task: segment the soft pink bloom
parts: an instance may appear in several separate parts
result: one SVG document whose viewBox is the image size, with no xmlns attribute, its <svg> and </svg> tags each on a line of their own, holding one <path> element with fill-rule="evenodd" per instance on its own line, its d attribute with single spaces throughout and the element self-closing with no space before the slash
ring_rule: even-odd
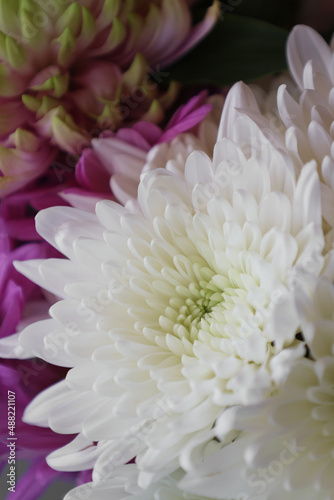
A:
<svg viewBox="0 0 334 500">
<path fill-rule="evenodd" d="M 77 158 L 90 141 L 103 130 L 115 130 L 125 123 L 131 124 L 139 119 L 159 122 L 177 94 L 177 85 L 172 83 L 166 91 L 159 86 L 169 74 L 161 69 L 180 57 L 208 33 L 218 18 L 219 2 L 215 0 L 204 19 L 193 27 L 189 3 L 185 0 L 168 0 L 125 2 L 101 0 L 49 2 L 0 0 L 0 197 L 13 192 L 40 175 L 52 162 L 59 148 Z"/>
</svg>

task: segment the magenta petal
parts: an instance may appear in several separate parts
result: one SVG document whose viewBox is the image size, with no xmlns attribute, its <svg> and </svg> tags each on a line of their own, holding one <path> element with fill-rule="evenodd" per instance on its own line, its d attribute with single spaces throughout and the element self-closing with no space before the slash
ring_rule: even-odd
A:
<svg viewBox="0 0 334 500">
<path fill-rule="evenodd" d="M 49 253 L 48 248 L 44 242 L 44 244 L 36 243 L 28 243 L 19 247 L 13 251 L 12 260 L 25 260 L 39 258 L 43 258 L 47 257 Z M 21 273 L 16 273 L 19 275 Z"/>
<path fill-rule="evenodd" d="M 202 91 L 201 93 L 193 97 L 176 111 L 167 125 L 165 131 L 158 140 L 158 143 L 161 143 L 170 141 L 180 134 L 192 128 L 196 125 L 212 110 L 212 106 L 204 103 L 207 97 L 207 91 Z"/>
<path fill-rule="evenodd" d="M 137 130 L 150 144 L 152 146 L 157 143 L 162 133 L 162 131 L 158 126 L 154 124 L 149 122 L 142 121 L 133 125 L 133 129 Z"/>
<path fill-rule="evenodd" d="M 1 298 L 0 309 L 0 338 L 15 333 L 16 327 L 20 320 L 23 312 L 24 304 L 33 294 L 40 293 L 37 286 L 17 271 L 13 265 L 13 260 L 24 260 L 47 257 L 45 244 L 27 244 L 19 247 L 8 254 L 0 254 L 0 294 Z"/>
<path fill-rule="evenodd" d="M 46 244 L 34 243 L 36 244 L 25 244 L 10 252 L 0 254 L 0 295 L 1 299 L 0 304 L 0 337 L 8 336 L 14 333 L 19 322 L 21 320 L 25 304 L 28 299 L 37 298 L 41 295 L 40 289 L 32 282 L 16 270 L 13 265 L 13 260 L 26 260 L 38 258 L 45 258 L 50 253 Z"/>
<path fill-rule="evenodd" d="M 9 257 L 10 261 L 10 264 L 8 264 L 8 278 L 16 282 L 22 289 L 24 295 L 24 299 L 27 300 L 32 294 L 34 290 L 38 288 L 35 284 L 25 277 L 15 269 L 12 263 L 15 260 L 26 260 L 50 257 L 51 256 L 55 255 L 53 250 L 47 244 L 43 243 L 32 243 L 23 245 L 12 251 Z"/>
<path fill-rule="evenodd" d="M 12 247 L 11 244 L 10 238 L 7 230 L 5 221 L 3 219 L 0 213 L 0 254 L 5 254 L 9 253 Z"/>
<path fill-rule="evenodd" d="M 85 470 L 81 472 L 80 472 L 77 477 L 76 484 L 77 486 L 90 482 L 92 482 L 92 470 Z"/>
<path fill-rule="evenodd" d="M 25 208 L 29 200 L 27 192 L 24 192 L 19 193 L 15 193 L 1 200 L 1 206 L 0 204 L 2 218 L 7 221 L 8 220 L 19 218 L 25 216 Z"/>
<path fill-rule="evenodd" d="M 63 175 L 63 171 L 58 172 L 52 165 L 42 180 L 38 180 L 32 185 L 26 188 L 22 192 L 17 192 L 2 199 L 0 207 L 1 215 L 1 231 L 5 234 L 12 244 L 16 241 L 39 241 L 42 239 L 35 229 L 35 225 L 34 216 L 36 212 L 50 206 L 57 206 L 67 204 L 58 194 L 60 187 L 59 183 L 61 179 L 55 175 Z M 74 183 L 74 170 L 69 169 L 66 174 L 70 174 L 73 178 L 60 185 L 68 187 Z"/>
<path fill-rule="evenodd" d="M 42 190 L 38 192 L 33 193 L 33 199 L 31 202 L 31 206 L 37 211 L 42 210 L 51 206 L 58 206 L 66 204 L 61 198 L 58 194 L 59 186 L 55 186 L 55 188 L 46 190 Z"/>
<path fill-rule="evenodd" d="M 97 202 L 105 199 L 109 199 L 115 201 L 114 196 L 109 192 L 108 194 L 89 191 L 84 190 L 79 188 L 70 188 L 61 192 L 60 194 L 64 200 L 65 200 L 71 205 L 75 207 L 80 209 L 89 211 L 93 213 L 95 212 L 95 207 Z"/>
<path fill-rule="evenodd" d="M 70 440 L 71 436 L 67 435 L 62 435 L 55 433 L 48 428 L 43 428 L 26 424 L 21 421 L 19 432 L 20 439 L 18 451 L 18 455 L 21 459 L 28 458 L 33 458 L 39 456 L 46 456 L 51 451 L 67 444 Z M 27 373 L 27 382 L 30 383 L 36 378 L 29 371 L 25 372 L 22 373 Z"/>
<path fill-rule="evenodd" d="M 150 148 L 152 143 L 147 141 L 146 139 L 141 132 L 136 130 L 135 127 L 130 128 L 123 128 L 118 131 L 116 135 L 118 139 L 133 145 L 145 151 L 149 151 Z M 160 133 L 161 135 L 161 132 L 159 128 Z"/>
<path fill-rule="evenodd" d="M 9 268 L 11 264 L 12 261 L 9 259 L 8 255 L 4 253 L 0 253 L 0 297 L 3 294 L 6 286 L 6 284 L 9 278 Z"/>
<path fill-rule="evenodd" d="M 85 189 L 92 191 L 103 193 L 110 193 L 109 180 L 110 176 L 106 170 L 103 167 L 100 162 L 97 158 L 93 150 L 87 148 L 83 152 L 75 170 L 75 176 L 78 183 Z"/>
<path fill-rule="evenodd" d="M 0 329 L 0 338 L 10 335 L 15 332 L 17 324 L 19 323 L 22 313 L 24 304 L 23 295 L 21 287 L 12 281 L 9 281 L 7 284 L 4 296 L 2 297 L 0 313 L 0 318 L 1 322 Z"/>
<path fill-rule="evenodd" d="M 179 122 L 184 118 L 190 113 L 198 108 L 204 104 L 206 99 L 208 96 L 208 92 L 205 90 L 193 97 L 185 104 L 179 107 L 170 120 L 166 127 L 166 131 L 172 127 Z"/>
<path fill-rule="evenodd" d="M 35 241 L 42 240 L 41 236 L 37 232 L 35 226 L 35 222 L 33 218 L 22 218 L 6 221 L 5 226 L 6 226 L 6 230 L 8 234 L 11 238 L 16 239 L 20 241 Z"/>
<path fill-rule="evenodd" d="M 160 138 L 159 143 L 167 142 L 172 140 L 180 134 L 190 129 L 199 123 L 211 110 L 213 106 L 206 104 L 197 109 L 191 113 L 184 119 L 173 127 L 168 129 Z"/>
</svg>

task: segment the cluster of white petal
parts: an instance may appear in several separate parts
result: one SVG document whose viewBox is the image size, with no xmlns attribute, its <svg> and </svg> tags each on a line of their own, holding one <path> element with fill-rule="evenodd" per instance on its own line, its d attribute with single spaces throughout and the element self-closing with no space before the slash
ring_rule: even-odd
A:
<svg viewBox="0 0 334 500">
<path fill-rule="evenodd" d="M 295 100 L 283 85 L 279 88 L 277 97 L 278 109 L 282 120 L 287 128 L 286 137 L 286 145 L 291 154 L 299 159 L 300 169 L 308 161 L 314 158 L 317 162 L 319 175 L 322 183 L 322 205 L 323 213 L 326 223 L 325 229 L 330 232 L 334 227 L 334 149 L 333 145 L 334 129 L 334 38 L 329 47 L 318 33 L 308 26 L 296 26 L 290 35 L 287 46 L 287 53 L 290 71 L 301 92 L 299 99 Z M 333 240 L 332 234 L 329 241 Z"/>
<path fill-rule="evenodd" d="M 305 351 L 303 343 L 295 338 L 301 326 L 293 300 L 300 287 L 322 272 L 324 241 L 321 222 L 320 185 L 315 162 L 308 162 L 296 180 L 294 163 L 286 153 L 281 135 L 274 133 L 259 112 L 254 96 L 246 86 L 238 83 L 231 91 L 224 107 L 212 160 L 204 152 L 195 151 L 187 158 L 183 176 L 167 169 L 154 169 L 143 176 L 138 191 L 139 214 L 112 202 L 98 202 L 95 214 L 68 207 L 48 209 L 37 216 L 37 227 L 40 234 L 66 256 L 68 260 L 31 261 L 17 265 L 22 272 L 63 299 L 50 308 L 51 319 L 27 327 L 19 336 L 20 344 L 35 355 L 53 363 L 71 368 L 66 379 L 39 395 L 27 409 L 25 420 L 36 425 L 49 426 L 58 433 L 79 433 L 73 443 L 49 456 L 51 466 L 63 470 L 93 468 L 93 482 L 106 480 L 115 467 L 126 463 L 135 457 L 139 468 L 139 486 L 145 487 L 178 469 L 181 455 L 191 441 L 211 431 L 226 406 L 251 403 L 271 394 L 280 375 L 280 359 L 303 357 Z"/>
<path fill-rule="evenodd" d="M 284 86 L 289 93 L 294 99 L 298 99 L 300 96 L 300 91 L 296 84 L 288 72 L 287 71 L 275 77 L 263 87 L 256 84 L 251 84 L 249 85 L 255 96 L 262 115 L 264 115 L 268 120 L 271 129 L 284 136 L 287 130 L 287 129 L 281 118 L 277 105 L 277 95 L 279 87 Z"/>
<path fill-rule="evenodd" d="M 194 449 L 188 455 L 188 463 L 183 462 L 190 472 L 180 485 L 187 490 L 219 499 L 233 498 L 255 500 L 278 500 L 283 498 L 289 500 L 332 500 L 334 492 L 334 480 L 333 476 L 334 454 L 334 297 L 333 274 L 328 272 L 326 278 L 318 279 L 303 295 L 298 297 L 298 308 L 305 337 L 310 348 L 309 357 L 291 363 L 288 375 L 278 391 L 276 396 L 262 403 L 245 407 L 235 407 L 228 410 L 218 419 L 214 432 L 221 442 L 221 449 L 211 455 L 200 465 L 194 463 Z"/>
<path fill-rule="evenodd" d="M 182 457 L 181 463 L 187 474 L 178 487 L 216 499 L 269 500 L 332 500 L 334 496 L 334 325 L 334 293 L 333 256 L 332 252 L 334 219 L 334 141 L 334 49 L 333 40 L 329 48 L 317 32 L 305 26 L 297 26 L 289 37 L 287 51 L 290 69 L 301 94 L 294 100 L 284 85 L 278 89 L 277 100 L 280 116 L 287 129 L 284 133 L 286 147 L 299 175 L 303 174 L 307 161 L 316 160 L 321 186 L 321 203 L 324 220 L 323 227 L 327 241 L 327 265 L 323 270 L 320 277 L 312 279 L 300 287 L 295 297 L 301 331 L 308 351 L 303 359 L 282 358 L 276 368 L 276 388 L 271 397 L 260 403 L 229 408 L 218 418 L 210 436 L 202 435 L 190 442 Z M 214 434 L 220 445 L 217 450 L 210 450 L 207 443 Z"/>
<path fill-rule="evenodd" d="M 213 111 L 198 127 L 196 133 L 182 134 L 168 144 L 160 144 L 147 153 L 134 147 L 121 151 L 119 172 L 114 179 L 114 188 L 124 206 L 107 200 L 97 203 L 95 213 L 71 207 L 54 207 L 39 213 L 36 220 L 39 234 L 68 258 L 18 262 L 17 269 L 60 299 L 50 309 L 51 318 L 29 326 L 16 337 L 20 349 L 54 364 L 70 368 L 66 379 L 41 393 L 27 408 L 24 421 L 78 437 L 65 447 L 49 455 L 48 463 L 57 470 L 81 470 L 93 468 L 93 482 L 72 490 L 65 500 L 96 499 L 194 500 L 208 498 L 228 500 L 334 500 L 333 460 L 334 454 L 334 259 L 326 244 L 332 247 L 334 222 L 334 56 L 321 37 L 308 27 L 295 27 L 287 44 L 290 70 L 299 88 L 295 100 L 284 84 L 277 89 L 277 109 L 272 106 L 274 91 L 266 99 L 257 91 L 259 105 L 249 87 L 237 83 L 229 92 L 219 121 L 222 97 L 212 97 Z M 110 152 L 107 140 L 96 151 L 101 161 L 106 162 Z M 127 171 L 122 173 L 121 163 L 128 158 Z M 124 465 L 136 458 L 136 464 Z"/>
<path fill-rule="evenodd" d="M 138 468 L 133 464 L 118 467 L 112 474 L 108 480 L 99 484 L 90 483 L 84 484 L 70 491 L 66 496 L 64 500 L 154 500 L 208 500 L 206 497 L 194 495 L 182 491 L 176 486 L 183 474 L 179 471 L 144 490 L 138 486 Z"/>
</svg>

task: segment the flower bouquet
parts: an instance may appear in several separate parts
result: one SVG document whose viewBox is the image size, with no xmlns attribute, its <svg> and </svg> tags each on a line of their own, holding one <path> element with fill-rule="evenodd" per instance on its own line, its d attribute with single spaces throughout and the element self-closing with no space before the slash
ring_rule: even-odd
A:
<svg viewBox="0 0 334 500">
<path fill-rule="evenodd" d="M 315 16 L 311 2 L 266 2 L 251 0 L 202 1 L 180 0 L 129 1 L 107 0 L 0 0 L 0 294 L 0 329 L 1 449 L 3 490 L 7 499 L 26 500 L 59 498 L 49 485 L 66 481 L 66 500 L 334 500 L 334 44 L 330 42 L 334 23 L 332 2 L 320 2 Z M 27 466 L 23 475 L 18 470 L 22 460 Z"/>
</svg>

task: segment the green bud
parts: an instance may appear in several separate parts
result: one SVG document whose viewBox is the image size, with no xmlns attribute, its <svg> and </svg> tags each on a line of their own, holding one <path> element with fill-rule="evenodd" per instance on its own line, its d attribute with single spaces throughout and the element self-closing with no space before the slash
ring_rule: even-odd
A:
<svg viewBox="0 0 334 500">
<path fill-rule="evenodd" d="M 9 64 L 15 69 L 19 69 L 23 67 L 27 64 L 27 57 L 26 52 L 22 46 L 14 38 L 7 36 L 5 40 L 6 58 Z"/>
<path fill-rule="evenodd" d="M 120 110 L 118 104 L 118 100 L 116 101 L 108 101 L 105 105 L 102 114 L 97 118 L 97 122 L 100 128 L 104 128 L 115 129 L 119 127 L 122 121 Z M 105 125 L 108 124 L 108 126 Z"/>
<path fill-rule="evenodd" d="M 115 18 L 112 25 L 107 41 L 105 43 L 105 48 L 104 52 L 110 51 L 112 50 L 122 43 L 126 35 L 126 29 L 123 23 L 117 18 Z"/>
<path fill-rule="evenodd" d="M 17 94 L 18 90 L 16 85 L 14 84 L 17 82 L 11 82 L 10 75 L 8 67 L 7 68 L 5 64 L 0 63 L 0 95 L 3 97 L 9 97 L 14 96 Z"/>
<path fill-rule="evenodd" d="M 141 53 L 137 53 L 133 60 L 131 65 L 124 75 L 123 82 L 124 85 L 132 88 L 140 84 L 146 74 L 146 69 L 147 63 L 145 58 Z"/>
<path fill-rule="evenodd" d="M 80 6 L 78 2 L 75 2 L 70 5 L 67 8 L 62 14 L 57 21 L 56 25 L 56 29 L 58 33 L 62 33 L 68 28 L 70 28 L 72 33 L 75 38 L 79 34 L 81 26 L 81 10 Z"/>
<path fill-rule="evenodd" d="M 23 94 L 22 97 L 22 101 L 26 108 L 33 112 L 37 112 L 41 104 L 41 100 L 40 99 L 27 94 Z"/>
<path fill-rule="evenodd" d="M 39 107 L 37 111 L 37 118 L 41 117 L 45 115 L 50 111 L 53 109 L 57 108 L 58 105 L 59 107 L 59 101 L 56 99 L 52 98 L 48 96 L 43 96 L 42 100 Z"/>
<path fill-rule="evenodd" d="M 66 67 L 70 63 L 74 53 L 76 45 L 76 41 L 70 28 L 66 28 L 62 34 L 56 39 L 55 39 L 53 43 L 60 44 L 58 55 L 58 64 L 63 67 Z"/>
<path fill-rule="evenodd" d="M 18 149 L 22 151 L 29 152 L 34 152 L 38 149 L 39 142 L 35 134 L 21 128 L 18 128 L 10 137 L 10 143 Z"/>
<path fill-rule="evenodd" d="M 19 21 L 17 14 L 19 5 L 19 0 L 0 0 L 0 30 L 7 34 L 11 35 L 11 36 L 20 34 L 20 30 Z"/>
<path fill-rule="evenodd" d="M 118 15 L 120 10 L 121 2 L 120 0 L 105 0 L 102 11 L 99 17 L 104 24 L 105 25 L 109 24 Z"/>
<path fill-rule="evenodd" d="M 83 5 L 82 10 L 82 20 L 81 35 L 84 39 L 86 45 L 88 45 L 94 38 L 96 34 L 97 30 L 95 19 L 91 12 L 85 7 Z"/>
<path fill-rule="evenodd" d="M 61 97 L 61 96 L 67 92 L 68 88 L 69 78 L 69 74 L 63 75 L 57 75 L 53 76 L 48 79 L 42 84 L 31 87 L 33 90 L 42 91 L 52 91 L 53 96 L 57 98 Z"/>
</svg>

